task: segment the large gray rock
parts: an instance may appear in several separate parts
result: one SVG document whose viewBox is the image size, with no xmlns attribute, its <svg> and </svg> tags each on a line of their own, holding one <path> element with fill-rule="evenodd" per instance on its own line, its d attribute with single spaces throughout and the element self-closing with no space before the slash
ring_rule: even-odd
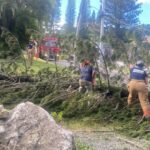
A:
<svg viewBox="0 0 150 150">
<path fill-rule="evenodd" d="M 75 150 L 75 148 L 73 136 L 71 132 L 64 129 L 60 126 L 57 125 L 52 117 L 45 110 L 40 107 L 35 105 L 30 102 L 25 102 L 27 103 L 22 103 L 20 104 L 9 113 L 9 118 L 1 123 L 0 126 L 0 150 L 4 150 L 8 149 L 13 150 Z"/>
</svg>

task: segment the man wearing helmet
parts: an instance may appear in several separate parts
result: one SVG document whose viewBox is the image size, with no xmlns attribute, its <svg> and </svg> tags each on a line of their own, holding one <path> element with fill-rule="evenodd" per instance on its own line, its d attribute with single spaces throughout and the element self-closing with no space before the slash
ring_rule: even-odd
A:
<svg viewBox="0 0 150 150">
<path fill-rule="evenodd" d="M 143 111 L 144 117 L 145 118 L 149 120 L 150 118 L 150 104 L 148 98 L 148 86 L 147 88 L 148 80 L 148 76 L 145 70 L 144 69 L 144 62 L 142 60 L 138 60 L 135 66 L 131 68 L 130 73 L 130 81 L 128 85 L 128 89 L 129 93 L 128 98 L 128 105 L 131 105 L 135 97 L 138 96 L 141 106 Z"/>
<path fill-rule="evenodd" d="M 91 64 L 90 61 L 85 59 L 86 60 L 82 60 L 82 63 L 80 65 L 80 72 L 79 87 L 79 92 L 81 92 L 85 87 L 86 91 L 87 92 L 92 90 L 92 84 L 95 77 L 95 73 L 94 69 Z"/>
</svg>

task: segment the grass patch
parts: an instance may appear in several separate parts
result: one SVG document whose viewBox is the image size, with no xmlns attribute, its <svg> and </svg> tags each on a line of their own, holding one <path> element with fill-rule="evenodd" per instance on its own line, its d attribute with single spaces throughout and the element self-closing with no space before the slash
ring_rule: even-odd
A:
<svg viewBox="0 0 150 150">
<path fill-rule="evenodd" d="M 92 118 L 88 117 L 84 117 L 84 118 L 81 119 L 80 117 L 80 119 L 76 118 L 68 119 L 64 119 L 63 124 L 63 126 L 72 130 L 79 131 L 77 130 L 81 131 L 79 130 L 84 131 L 90 131 L 88 132 L 93 131 L 104 131 L 102 130 L 106 131 L 109 130 L 113 130 L 113 127 L 112 126 L 108 127 L 104 122 L 102 123 L 96 123 Z"/>
<path fill-rule="evenodd" d="M 55 65 L 55 62 L 47 62 L 43 60 L 38 58 L 33 60 L 33 63 L 30 67 L 28 59 L 27 59 L 25 55 L 25 57 L 23 56 L 18 57 L 20 58 L 12 59 L 0 59 L 0 68 L 3 69 L 4 72 L 8 74 L 23 75 L 34 75 L 38 74 L 38 72 L 46 68 L 54 72 L 56 72 L 57 70 L 61 70 L 64 68 L 61 66 Z"/>
<path fill-rule="evenodd" d="M 144 139 L 148 141 L 150 140 L 149 123 L 149 121 L 141 122 L 143 123 L 139 124 L 138 123 L 137 117 L 135 120 L 135 116 L 132 117 L 126 121 L 119 120 L 117 119 L 111 120 L 111 122 L 108 121 L 110 120 L 97 119 L 96 114 L 88 117 L 78 118 L 65 119 L 63 123 L 63 127 L 64 125 L 65 127 L 75 131 L 84 131 L 95 132 L 104 131 L 105 132 L 109 131 L 113 131 L 117 133 L 121 134 L 125 136 L 133 138 Z M 103 115 L 101 116 L 99 115 L 100 118 L 104 117 Z M 113 114 L 112 115 L 113 117 Z"/>
<path fill-rule="evenodd" d="M 50 70 L 55 72 L 56 71 L 56 67 L 58 68 L 58 70 L 62 69 L 62 67 L 54 65 L 56 64 L 53 62 L 49 62 L 51 61 L 47 62 L 45 61 L 40 59 L 34 60 L 33 59 L 33 63 L 32 66 L 29 66 L 29 63 L 27 59 L 26 60 L 21 59 L 19 59 L 15 62 L 18 64 L 18 70 L 17 68 L 18 73 L 22 74 L 23 73 L 26 71 L 26 67 L 27 65 L 27 67 L 29 74 L 36 74 L 41 70 L 45 68 L 51 69 Z M 25 60 L 26 61 L 26 66 L 25 64 Z"/>
<path fill-rule="evenodd" d="M 76 142 L 76 149 L 79 150 L 95 150 L 89 146 L 88 146 L 84 143 L 78 140 Z"/>
</svg>

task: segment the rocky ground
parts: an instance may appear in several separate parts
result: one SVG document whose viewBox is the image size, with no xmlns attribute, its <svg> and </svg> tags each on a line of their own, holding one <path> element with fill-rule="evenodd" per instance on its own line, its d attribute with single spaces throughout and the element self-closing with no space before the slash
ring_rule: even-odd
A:
<svg viewBox="0 0 150 150">
<path fill-rule="evenodd" d="M 94 150 L 149 150 L 150 147 L 148 147 L 148 142 L 140 140 L 140 141 L 128 139 L 119 135 L 112 131 L 108 132 L 107 131 L 97 132 L 89 132 L 75 131 L 75 136 L 77 140 L 82 142 L 86 145 L 90 146 Z"/>
</svg>

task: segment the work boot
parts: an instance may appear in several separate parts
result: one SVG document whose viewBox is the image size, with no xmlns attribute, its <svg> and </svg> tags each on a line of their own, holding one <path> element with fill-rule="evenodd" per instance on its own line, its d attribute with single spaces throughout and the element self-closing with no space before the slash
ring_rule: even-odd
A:
<svg viewBox="0 0 150 150">
<path fill-rule="evenodd" d="M 83 87 L 80 86 L 78 90 L 80 91 L 78 92 L 82 92 L 83 88 Z"/>
</svg>

